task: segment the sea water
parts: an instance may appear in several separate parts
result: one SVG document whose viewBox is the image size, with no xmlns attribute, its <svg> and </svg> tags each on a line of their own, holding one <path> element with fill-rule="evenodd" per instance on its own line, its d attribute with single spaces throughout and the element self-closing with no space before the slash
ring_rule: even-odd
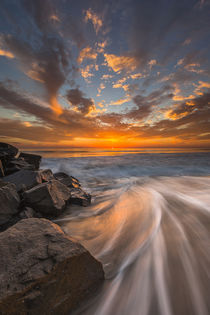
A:
<svg viewBox="0 0 210 315">
<path fill-rule="evenodd" d="M 82 306 L 75 314 L 103 315 L 210 315 L 210 152 L 172 152 L 168 153 L 130 151 L 108 152 L 75 151 L 58 154 L 52 151 L 45 154 L 42 164 L 42 168 L 51 168 L 54 172 L 62 171 L 79 179 L 82 185 L 92 196 L 92 204 L 88 207 L 70 206 L 64 215 L 55 221 L 61 226 L 65 232 L 80 242 L 103 264 L 106 279 L 102 288 L 97 295 Z"/>
</svg>

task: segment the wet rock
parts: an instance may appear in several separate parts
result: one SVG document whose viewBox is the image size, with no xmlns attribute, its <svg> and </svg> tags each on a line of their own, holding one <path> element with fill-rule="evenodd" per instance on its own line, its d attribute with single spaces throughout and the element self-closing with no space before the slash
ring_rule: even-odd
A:
<svg viewBox="0 0 210 315">
<path fill-rule="evenodd" d="M 71 314 L 71 311 L 76 307 L 89 295 L 95 291 L 104 279 L 104 275 L 101 263 L 94 259 L 84 247 L 63 233 L 59 227 L 46 219 L 27 219 L 21 221 L 6 231 L 0 234 L 0 284 L 0 314 L 5 315 L 23 314 L 21 315 L 49 314 L 60 315 Z"/>
<path fill-rule="evenodd" d="M 34 166 L 34 169 L 37 170 L 39 169 L 42 157 L 39 155 L 32 154 L 26 153 L 21 152 L 20 154 L 20 158 L 22 158 L 28 163 Z"/>
<path fill-rule="evenodd" d="M 18 155 L 19 151 L 17 148 L 11 145 L 6 143 L 0 142 L 0 153 L 2 156 L 6 156 L 10 158 L 12 158 Z"/>
<path fill-rule="evenodd" d="M 66 174 L 67 173 L 61 172 L 59 172 L 54 174 L 54 177 L 58 180 L 63 184 L 71 188 L 79 188 L 81 186 L 78 180 L 75 178 Z"/>
<path fill-rule="evenodd" d="M 83 206 L 89 206 L 91 202 L 91 195 L 87 193 L 83 190 L 80 188 L 72 188 L 70 189 L 71 195 L 70 203 L 75 204 Z"/>
<path fill-rule="evenodd" d="M 23 193 L 23 197 L 26 204 L 31 207 L 36 211 L 40 212 L 45 215 L 50 217 L 53 216 L 57 216 L 62 213 L 62 210 L 64 210 L 68 201 L 69 201 L 71 197 L 71 193 L 69 188 L 58 181 L 53 179 L 48 182 L 38 185 L 29 190 L 28 190 Z"/>
<path fill-rule="evenodd" d="M 18 213 L 18 208 L 20 203 L 20 199 L 18 194 L 15 188 L 15 185 L 11 184 L 12 183 L 7 183 L 0 181 L 0 226 L 7 224 L 16 213 Z"/>
<path fill-rule="evenodd" d="M 16 188 L 18 192 L 24 191 L 53 178 L 53 174 L 52 174 L 51 170 L 42 170 L 38 171 L 26 170 L 23 169 L 19 171 L 10 175 L 6 176 L 2 178 L 3 181 L 8 182 L 15 184 Z"/>
</svg>

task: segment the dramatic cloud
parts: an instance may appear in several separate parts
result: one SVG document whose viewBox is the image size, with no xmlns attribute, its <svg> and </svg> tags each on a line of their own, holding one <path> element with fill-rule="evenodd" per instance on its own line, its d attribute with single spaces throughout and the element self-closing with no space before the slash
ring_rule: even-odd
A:
<svg viewBox="0 0 210 315">
<path fill-rule="evenodd" d="M 10 141 L 19 141 L 28 145 L 38 143 L 45 145 L 73 146 L 112 145 L 113 141 L 119 145 L 139 146 L 157 144 L 210 145 L 209 104 L 210 74 L 210 62 L 209 51 L 210 5 L 209 1 L 192 0 L 180 1 L 153 0 L 143 1 L 134 0 L 128 1 L 81 0 L 75 1 L 35 0 L 16 0 L 12 5 L 7 0 L 2 0 L 0 6 L 0 127 L 1 137 Z"/>
</svg>

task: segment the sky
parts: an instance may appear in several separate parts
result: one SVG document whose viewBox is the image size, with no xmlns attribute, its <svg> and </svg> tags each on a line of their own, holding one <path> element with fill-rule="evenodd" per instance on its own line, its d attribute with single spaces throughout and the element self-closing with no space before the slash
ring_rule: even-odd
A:
<svg viewBox="0 0 210 315">
<path fill-rule="evenodd" d="M 210 0 L 76 0 L 0 0 L 0 141 L 9 143 L 25 148 L 61 148 L 82 147 L 115 148 L 170 147 L 210 147 Z"/>
</svg>

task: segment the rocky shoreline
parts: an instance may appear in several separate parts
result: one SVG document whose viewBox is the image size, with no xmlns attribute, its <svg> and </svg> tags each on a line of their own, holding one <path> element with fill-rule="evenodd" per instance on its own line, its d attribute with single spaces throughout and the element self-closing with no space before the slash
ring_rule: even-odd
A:
<svg viewBox="0 0 210 315">
<path fill-rule="evenodd" d="M 65 234 L 58 225 L 50 221 L 64 213 L 65 209 L 73 204 L 77 204 L 81 206 L 88 206 L 91 202 L 91 196 L 83 190 L 77 179 L 64 173 L 54 173 L 49 169 L 40 169 L 41 156 L 27 153 L 20 152 L 15 146 L 0 142 L 0 254 L 1 258 L 0 265 L 0 314 L 70 314 L 83 300 L 97 289 L 104 280 L 104 274 L 102 266 L 83 246 Z"/>
</svg>

